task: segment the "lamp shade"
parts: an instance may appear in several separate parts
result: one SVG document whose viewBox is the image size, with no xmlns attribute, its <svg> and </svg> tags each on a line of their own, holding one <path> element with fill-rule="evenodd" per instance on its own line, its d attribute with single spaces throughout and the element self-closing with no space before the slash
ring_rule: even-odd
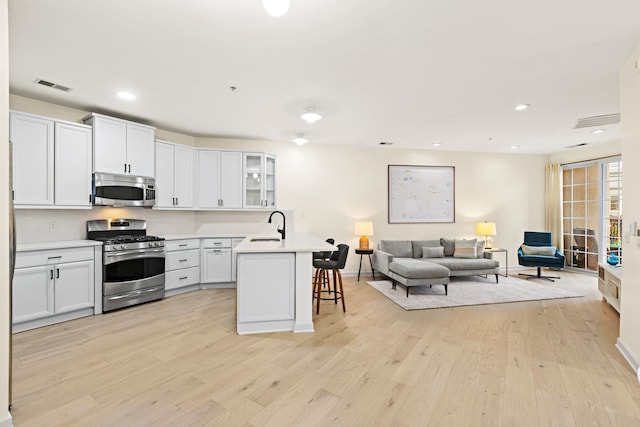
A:
<svg viewBox="0 0 640 427">
<path fill-rule="evenodd" d="M 361 236 L 370 236 L 374 235 L 373 228 L 373 223 L 371 222 L 356 222 L 355 227 L 355 234 Z"/>
<path fill-rule="evenodd" d="M 496 224 L 493 222 L 488 222 L 484 221 L 486 222 L 478 222 L 476 225 L 476 235 L 491 236 L 495 236 L 496 234 Z"/>
</svg>

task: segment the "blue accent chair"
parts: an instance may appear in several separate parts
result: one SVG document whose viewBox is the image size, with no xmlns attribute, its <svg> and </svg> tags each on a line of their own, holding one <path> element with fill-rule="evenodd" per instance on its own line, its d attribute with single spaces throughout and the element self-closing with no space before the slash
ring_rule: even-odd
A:
<svg viewBox="0 0 640 427">
<path fill-rule="evenodd" d="M 550 256 L 544 255 L 528 255 L 523 253 L 522 246 L 517 250 L 519 264 L 523 266 L 532 267 L 537 267 L 537 275 L 520 273 L 520 275 L 527 276 L 527 279 L 535 278 L 548 280 L 554 283 L 554 279 L 561 279 L 557 276 L 546 276 L 541 274 L 541 268 L 544 267 L 555 269 L 564 269 L 565 265 L 565 255 L 556 249 L 555 254 Z M 542 247 L 553 247 L 551 232 L 539 232 L 525 231 L 523 245 Z"/>
</svg>

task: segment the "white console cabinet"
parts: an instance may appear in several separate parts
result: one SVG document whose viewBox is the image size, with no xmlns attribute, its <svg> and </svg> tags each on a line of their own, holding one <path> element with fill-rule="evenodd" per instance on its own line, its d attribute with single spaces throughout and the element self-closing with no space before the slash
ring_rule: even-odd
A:
<svg viewBox="0 0 640 427">
<path fill-rule="evenodd" d="M 101 246 L 86 246 L 35 250 L 18 250 L 16 258 L 16 266 L 12 289 L 13 304 L 12 309 L 13 331 L 20 331 L 94 314 L 101 311 L 101 305 L 95 303 L 101 298 Z M 96 279 L 100 282 L 96 287 Z"/>
<path fill-rule="evenodd" d="M 603 296 L 603 299 L 607 301 L 616 311 L 620 312 L 621 291 L 622 283 L 621 279 L 622 275 L 622 267 L 616 266 L 612 266 L 606 263 L 598 263 L 598 288 Z"/>
</svg>

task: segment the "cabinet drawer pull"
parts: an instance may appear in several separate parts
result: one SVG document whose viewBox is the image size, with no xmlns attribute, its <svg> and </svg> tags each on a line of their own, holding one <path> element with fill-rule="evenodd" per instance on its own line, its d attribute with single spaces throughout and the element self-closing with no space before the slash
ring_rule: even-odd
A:
<svg viewBox="0 0 640 427">
<path fill-rule="evenodd" d="M 50 256 L 47 258 L 51 260 L 54 259 L 59 259 L 63 257 L 61 256 Z"/>
<path fill-rule="evenodd" d="M 180 259 L 179 262 L 186 262 L 189 260 L 187 259 Z"/>
<path fill-rule="evenodd" d="M 59 268 L 56 268 L 56 278 L 60 278 L 60 272 Z"/>
<path fill-rule="evenodd" d="M 183 244 L 179 244 L 179 247 L 185 247 L 189 245 L 185 243 Z"/>
<path fill-rule="evenodd" d="M 53 269 L 51 269 L 50 272 L 50 280 L 53 280 Z"/>
<path fill-rule="evenodd" d="M 182 276 L 184 277 L 180 277 L 179 280 L 184 280 L 188 278 L 188 276 Z"/>
<path fill-rule="evenodd" d="M 220 246 L 223 244 L 220 242 L 216 242 L 215 241 L 214 246 Z"/>
</svg>

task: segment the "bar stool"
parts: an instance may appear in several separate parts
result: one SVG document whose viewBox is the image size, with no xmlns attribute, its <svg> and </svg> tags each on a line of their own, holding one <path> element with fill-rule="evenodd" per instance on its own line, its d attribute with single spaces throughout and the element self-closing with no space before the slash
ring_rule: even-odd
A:
<svg viewBox="0 0 640 427">
<path fill-rule="evenodd" d="M 320 268 L 317 264 L 317 262 L 324 261 L 328 260 L 331 256 L 332 252 L 330 251 L 323 251 L 321 252 L 313 252 L 312 254 L 313 262 L 313 266 L 315 269 L 314 273 L 314 277 L 320 273 Z M 323 286 L 326 286 L 326 284 L 329 280 L 328 271 L 323 276 Z M 333 246 L 335 241 L 333 238 L 329 238 L 325 241 Z"/>
<path fill-rule="evenodd" d="M 333 300 L 336 305 L 339 298 L 342 303 L 343 312 L 346 312 L 341 271 L 345 266 L 349 250 L 349 246 L 345 244 L 339 244 L 337 251 L 332 252 L 329 260 L 314 260 L 314 266 L 316 266 L 316 273 L 313 282 L 313 293 L 316 300 L 316 314 L 319 314 L 320 300 Z M 333 297 L 325 298 L 321 297 L 321 292 L 333 293 Z M 329 280 L 329 271 L 333 272 L 333 290 L 331 290 L 331 284 Z M 328 283 L 328 290 L 322 291 L 322 284 L 326 279 Z M 338 291 L 338 283 L 340 288 Z"/>
</svg>

